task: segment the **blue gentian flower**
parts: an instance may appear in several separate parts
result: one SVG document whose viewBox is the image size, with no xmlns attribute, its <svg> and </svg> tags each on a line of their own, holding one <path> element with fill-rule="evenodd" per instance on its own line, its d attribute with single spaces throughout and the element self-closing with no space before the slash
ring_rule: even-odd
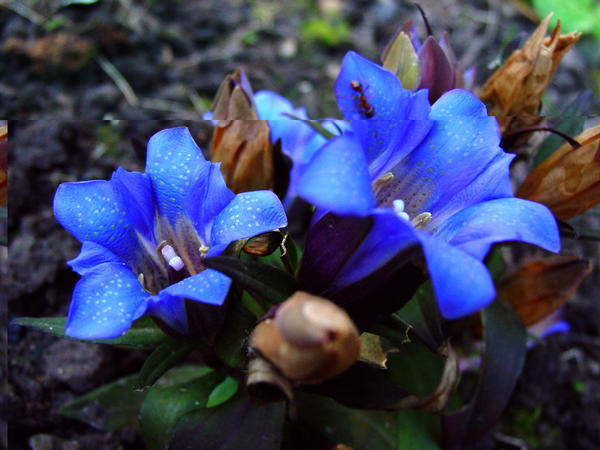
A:
<svg viewBox="0 0 600 450">
<path fill-rule="evenodd" d="M 203 257 L 220 255 L 231 242 L 286 226 L 287 221 L 282 205 L 271 191 L 257 191 L 234 195 L 225 185 L 218 164 L 208 163 L 186 128 L 175 128 L 158 132 L 148 141 L 146 173 L 129 172 L 119 167 L 109 181 L 97 180 L 61 184 L 55 194 L 54 209 L 57 220 L 83 244 L 80 254 L 68 264 L 83 277 L 75 285 L 65 333 L 76 338 L 114 338 L 125 332 L 134 320 L 145 314 L 155 315 L 181 334 L 188 331 L 184 299 L 215 305 L 221 305 L 228 292 L 231 280 L 226 276 L 202 265 Z"/>
<path fill-rule="evenodd" d="M 315 156 L 301 177 L 298 187 L 299 195 L 318 207 L 317 220 L 327 212 L 372 220 L 371 230 L 349 258 L 336 271 L 334 283 L 339 289 L 357 282 L 387 263 L 397 255 L 416 247 L 425 258 L 440 309 L 444 317 L 452 319 L 467 315 L 489 304 L 496 295 L 492 280 L 482 261 L 493 243 L 514 240 L 532 243 L 551 251 L 559 251 L 560 243 L 556 223 L 550 211 L 543 205 L 513 197 L 509 176 L 509 166 L 514 156 L 506 153 L 499 147 L 500 135 L 496 119 L 488 116 L 484 105 L 470 92 L 455 89 L 444 94 L 430 107 L 425 89 L 412 93 L 404 89 L 392 73 L 350 51 L 345 58 L 336 85 L 338 104 L 347 119 L 351 119 L 351 132 L 330 140 Z M 366 102 L 375 110 L 371 118 L 365 118 L 365 104 L 356 94 L 352 82 L 360 82 Z M 328 261 L 306 251 L 304 257 L 313 271 L 320 266 L 308 260 Z"/>
</svg>

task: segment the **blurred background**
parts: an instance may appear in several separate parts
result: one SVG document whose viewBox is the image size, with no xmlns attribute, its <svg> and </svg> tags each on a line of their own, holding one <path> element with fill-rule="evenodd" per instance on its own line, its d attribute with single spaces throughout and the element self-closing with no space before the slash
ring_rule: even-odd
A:
<svg viewBox="0 0 600 450">
<path fill-rule="evenodd" d="M 322 0 L 281 1 L 277 0 L 206 0 L 200 1 L 110 0 L 4 0 L 0 4 L 0 74 L 0 118 L 125 118 L 129 119 L 168 118 L 199 119 L 209 106 L 220 82 L 227 73 L 240 66 L 246 70 L 255 90 L 271 89 L 289 98 L 298 106 L 305 106 L 312 118 L 338 115 L 332 89 L 343 55 L 352 49 L 375 61 L 398 26 L 413 18 L 422 39 L 427 29 L 412 2 L 395 0 L 362 1 Z M 546 110 L 548 114 L 560 114 L 560 106 L 586 89 L 593 98 L 591 110 L 600 111 L 600 54 L 597 50 L 600 24 L 600 8 L 595 0 L 574 0 L 567 2 L 552 0 L 474 1 L 424 0 L 419 3 L 426 13 L 435 36 L 439 39 L 447 31 L 461 70 L 476 66 L 479 86 L 527 36 L 534 29 L 539 16 L 546 16 L 548 9 L 559 8 L 565 32 L 580 28 L 585 36 L 562 62 L 548 95 Z"/>
<path fill-rule="evenodd" d="M 0 117 L 15 119 L 52 119 L 40 121 L 9 121 L 9 205 L 8 229 L 10 258 L 2 261 L 2 275 L 8 303 L 8 317 L 66 315 L 76 277 L 64 263 L 79 251 L 79 245 L 54 219 L 51 202 L 57 185 L 65 181 L 108 178 L 118 165 L 130 170 L 143 170 L 145 141 L 155 132 L 169 126 L 188 125 L 201 148 L 208 149 L 212 126 L 196 121 L 207 111 L 221 79 L 240 65 L 246 70 L 255 91 L 270 88 L 306 108 L 311 117 L 338 116 L 332 89 L 344 54 L 352 49 L 375 61 L 400 24 L 413 18 L 422 39 L 426 33 L 421 17 L 412 3 L 396 1 L 262 1 L 206 0 L 202 1 L 118 0 L 0 0 Z M 595 261 L 594 271 L 565 309 L 571 332 L 554 335 L 530 349 L 523 376 L 500 423 L 477 448 L 600 448 L 600 306 L 598 289 L 600 249 L 596 242 L 566 241 L 565 252 L 581 254 Z M 119 376 L 138 372 L 145 354 L 59 339 L 31 330 L 11 326 L 5 337 L 9 344 L 8 363 L 1 368 L 5 382 L 0 389 L 0 417 L 10 439 L 0 442 L 0 448 L 71 449 L 140 448 L 141 442 L 134 428 L 108 432 L 101 430 L 104 411 L 91 409 L 88 414 L 97 419 L 98 429 L 58 415 L 60 405 Z M 425 0 L 420 2 L 438 39 L 447 30 L 459 65 L 464 70 L 476 65 L 479 86 L 527 38 L 551 1 L 530 2 Z M 563 59 L 542 104 L 546 115 L 560 115 L 564 105 L 579 103 L 588 116 L 598 116 L 600 109 L 600 65 L 599 38 L 598 1 L 570 1 L 578 7 L 562 16 L 565 32 L 579 28 L 585 35 Z M 573 222 L 585 228 L 600 229 L 600 210 L 598 206 Z M 126 121 L 117 119 L 156 119 L 149 121 Z"/>
</svg>

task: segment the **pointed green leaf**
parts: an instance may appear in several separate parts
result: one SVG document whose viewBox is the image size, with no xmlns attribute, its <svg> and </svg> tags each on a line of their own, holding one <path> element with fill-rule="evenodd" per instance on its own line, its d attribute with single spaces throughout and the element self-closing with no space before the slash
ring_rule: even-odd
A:
<svg viewBox="0 0 600 450">
<path fill-rule="evenodd" d="M 216 270 L 230 277 L 242 287 L 271 303 L 280 303 L 293 294 L 297 289 L 296 280 L 286 272 L 276 267 L 259 263 L 254 261 L 246 261 L 231 257 L 223 256 L 208 258 L 203 261 L 206 266 Z"/>
<path fill-rule="evenodd" d="M 158 450 L 164 448 L 177 422 L 187 413 L 194 410 L 205 408 L 210 395 L 223 380 L 225 374 L 220 371 L 205 372 L 204 368 L 199 368 L 197 377 L 167 386 L 157 384 L 150 389 L 140 408 L 140 422 L 144 439 L 149 450 Z"/>
<path fill-rule="evenodd" d="M 497 420 L 508 402 L 524 364 L 526 349 L 526 335 L 525 328 L 516 312 L 505 302 L 497 300 L 481 312 L 485 344 L 485 353 L 483 358 L 481 375 L 474 397 L 469 405 L 462 409 L 451 413 L 445 414 L 442 419 L 445 448 L 457 449 L 470 446 L 482 437 Z"/>
<path fill-rule="evenodd" d="M 139 408 L 146 394 L 134 389 L 137 379 L 137 375 L 130 375 L 105 385 L 61 407 L 59 411 L 62 415 L 78 420 L 98 429 L 113 431 L 128 426 L 138 429 L 138 416 Z"/>
<path fill-rule="evenodd" d="M 65 326 L 67 318 L 63 317 L 50 317 L 40 318 L 22 317 L 14 319 L 10 324 L 29 327 L 58 337 L 86 342 L 114 345 L 126 348 L 134 348 L 138 349 L 153 348 L 167 342 L 173 342 L 173 339 L 164 333 L 154 322 L 150 317 L 146 316 L 135 321 L 127 332 L 118 338 L 112 339 L 99 339 L 95 340 L 91 339 L 82 340 L 73 338 L 65 334 Z"/>
<path fill-rule="evenodd" d="M 210 394 L 206 404 L 206 408 L 211 408 L 219 405 L 226 402 L 228 400 L 238 391 L 239 383 L 233 377 L 228 376 L 218 385 L 214 389 Z"/>
<path fill-rule="evenodd" d="M 420 449 L 437 450 L 441 448 L 440 445 L 441 428 L 439 416 L 426 411 L 414 410 L 399 411 L 397 422 L 398 439 L 397 446 L 398 449 Z"/>
<path fill-rule="evenodd" d="M 214 408 L 194 410 L 182 417 L 173 432 L 167 448 L 175 450 L 201 448 L 205 450 L 230 449 L 246 449 L 279 450 L 281 446 L 283 424 L 286 410 L 284 401 L 264 402 L 250 396 L 243 390 L 229 401 Z"/>
<path fill-rule="evenodd" d="M 168 370 L 179 362 L 192 351 L 191 347 L 178 342 L 165 343 L 156 348 L 145 361 L 138 375 L 139 379 L 135 389 L 144 389 L 149 387 Z"/>
</svg>

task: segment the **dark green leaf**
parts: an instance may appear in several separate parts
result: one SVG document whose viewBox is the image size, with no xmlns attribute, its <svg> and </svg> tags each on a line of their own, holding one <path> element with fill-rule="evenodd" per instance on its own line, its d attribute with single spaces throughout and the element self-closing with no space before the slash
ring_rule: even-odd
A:
<svg viewBox="0 0 600 450">
<path fill-rule="evenodd" d="M 283 254 L 281 256 L 282 261 L 286 269 L 291 275 L 295 277 L 298 272 L 301 256 L 301 251 L 293 239 L 289 233 L 282 243 L 284 250 Z"/>
<path fill-rule="evenodd" d="M 405 389 L 392 380 L 387 371 L 359 361 L 344 373 L 327 382 L 317 386 L 307 386 L 303 388 L 304 391 L 328 396 L 340 403 L 351 407 L 369 409 L 392 409 L 410 394 Z"/>
<path fill-rule="evenodd" d="M 284 113 L 283 115 L 287 116 L 292 119 L 297 120 L 302 122 L 311 128 L 316 132 L 322 135 L 325 139 L 330 139 L 336 136 L 336 135 L 327 130 L 320 122 L 313 120 L 302 119 L 290 113 Z"/>
<path fill-rule="evenodd" d="M 108 344 L 128 348 L 135 348 L 139 349 L 148 348 L 153 348 L 167 342 L 173 342 L 173 339 L 160 330 L 150 317 L 146 316 L 134 322 L 131 327 L 126 333 L 119 337 L 114 339 L 89 339 L 83 340 L 70 337 L 65 334 L 66 317 L 55 317 L 37 318 L 23 317 L 15 319 L 10 324 L 15 325 L 25 326 L 60 337 L 84 342 Z"/>
<path fill-rule="evenodd" d="M 134 389 L 138 379 L 137 375 L 131 375 L 112 382 L 76 399 L 60 408 L 60 414 L 83 422 L 95 428 L 105 430 L 116 430 L 126 426 L 138 428 L 138 416 L 139 408 L 146 394 Z"/>
<path fill-rule="evenodd" d="M 288 273 L 276 267 L 259 263 L 254 261 L 246 261 L 231 257 L 220 256 L 205 259 L 204 264 L 208 267 L 217 270 L 230 277 L 242 287 L 271 303 L 280 303 L 293 294 L 297 289 L 296 280 Z"/>
<path fill-rule="evenodd" d="M 210 408 L 215 407 L 225 402 L 235 395 L 239 387 L 239 383 L 233 378 L 228 376 L 218 385 L 214 389 L 210 394 L 205 407 Z"/>
<path fill-rule="evenodd" d="M 443 344 L 445 337 L 442 327 L 442 321 L 431 283 L 432 282 L 428 281 L 422 284 L 407 304 L 398 312 L 398 316 L 413 327 L 414 334 L 434 352 Z"/>
<path fill-rule="evenodd" d="M 222 372 L 211 371 L 207 373 L 204 367 L 198 367 L 197 377 L 167 386 L 157 384 L 150 389 L 140 408 L 140 421 L 143 434 L 148 450 L 163 449 L 168 441 L 170 435 L 180 418 L 190 411 L 207 407 L 207 401 L 214 390 L 223 380 L 226 375 Z"/>
<path fill-rule="evenodd" d="M 217 338 L 214 349 L 218 357 L 229 366 L 241 369 L 245 368 L 246 364 L 246 352 L 245 345 L 249 334 L 256 324 L 258 319 L 246 308 L 238 298 L 234 297 L 228 303 L 227 312 L 224 324 Z"/>
<path fill-rule="evenodd" d="M 81 421 L 95 428 L 110 431 L 119 429 L 126 426 L 130 426 L 139 430 L 138 418 L 140 407 L 148 392 L 136 390 L 135 386 L 138 381 L 138 375 L 131 375 L 107 384 L 62 406 L 59 411 L 64 416 Z M 212 369 L 206 367 L 184 366 L 170 370 L 156 383 L 163 386 L 175 383 L 183 383 L 194 377 L 198 377 Z"/>
<path fill-rule="evenodd" d="M 420 398 L 425 397 L 433 392 L 436 388 L 442 375 L 444 367 L 444 357 L 429 350 L 429 348 L 419 341 L 413 341 L 400 347 L 399 352 L 389 354 L 387 363 L 388 369 L 393 379 L 407 390 Z"/>
<path fill-rule="evenodd" d="M 380 336 L 385 338 L 396 348 L 409 342 L 410 343 L 409 332 L 413 327 L 405 321 L 397 314 L 391 314 L 390 316 L 368 323 L 363 326 L 363 330 Z"/>
<path fill-rule="evenodd" d="M 281 449 L 282 430 L 285 414 L 285 402 L 281 401 L 273 402 L 263 402 L 250 396 L 243 390 L 229 401 L 215 408 L 201 409 L 193 411 L 185 415 L 177 424 L 167 447 L 168 449 L 181 450 L 202 448 L 204 450 L 222 449 L 237 450 L 247 449 L 276 450 Z"/>
<path fill-rule="evenodd" d="M 440 442 L 441 428 L 439 416 L 426 411 L 414 410 L 399 411 L 397 425 L 398 436 L 397 449 L 422 449 L 433 450 L 440 449 Z"/>
<path fill-rule="evenodd" d="M 474 397 L 469 405 L 458 411 L 444 415 L 442 421 L 444 436 L 445 448 L 456 449 L 471 445 L 483 436 L 498 419 L 509 398 L 524 365 L 526 336 L 525 329 L 519 317 L 509 305 L 501 301 L 497 300 L 481 312 L 485 344 L 485 354 L 483 358 L 481 376 Z"/>
<path fill-rule="evenodd" d="M 136 387 L 138 389 L 143 389 L 152 386 L 156 380 L 160 377 L 169 369 L 179 362 L 192 351 L 192 347 L 177 342 L 172 343 L 165 343 L 156 348 L 146 360 L 139 373 L 139 381 Z"/>
<path fill-rule="evenodd" d="M 327 397 L 296 392 L 295 401 L 299 419 L 311 428 L 326 437 L 334 443 L 341 443 L 357 449 L 396 449 L 397 436 L 396 425 L 396 412 L 374 411 L 355 409 L 344 406 Z"/>
</svg>

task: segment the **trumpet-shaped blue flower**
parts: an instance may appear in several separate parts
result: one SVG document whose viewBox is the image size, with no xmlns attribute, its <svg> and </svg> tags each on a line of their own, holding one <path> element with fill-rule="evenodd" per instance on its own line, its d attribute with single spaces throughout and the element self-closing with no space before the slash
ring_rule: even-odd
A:
<svg viewBox="0 0 600 450">
<path fill-rule="evenodd" d="M 347 119 L 360 119 L 351 121 L 351 132 L 330 140 L 316 155 L 301 177 L 298 188 L 299 195 L 326 211 L 343 216 L 368 217 L 372 222 L 371 230 L 352 254 L 337 271 L 333 284 L 340 288 L 356 283 L 389 262 L 397 255 L 416 247 L 424 256 L 441 312 L 447 318 L 453 319 L 469 314 L 487 305 L 494 298 L 495 292 L 491 278 L 482 261 L 494 242 L 516 240 L 531 243 L 552 251 L 558 251 L 560 245 L 556 222 L 547 208 L 540 204 L 513 197 L 509 177 L 509 165 L 514 156 L 506 153 L 499 147 L 500 136 L 496 119 L 489 117 L 483 104 L 468 91 L 450 90 L 430 107 L 426 90 L 411 92 L 404 89 L 392 73 L 352 52 L 345 57 L 336 85 L 337 103 Z M 374 111 L 371 118 L 365 119 L 365 100 Z M 364 102 L 357 94 L 357 82 L 361 85 Z M 319 264 L 309 263 L 310 270 L 319 270 Z M 305 252 L 304 258 L 320 259 Z"/>
<path fill-rule="evenodd" d="M 257 191 L 234 195 L 225 185 L 218 165 L 207 162 L 186 128 L 162 130 L 149 140 L 145 173 L 130 172 L 119 168 L 109 181 L 97 180 L 61 184 L 55 194 L 54 209 L 57 220 L 83 244 L 80 254 L 68 264 L 82 276 L 74 289 L 66 330 L 69 336 L 80 338 L 114 338 L 125 332 L 134 320 L 145 314 L 155 315 L 179 332 L 186 333 L 188 329 L 184 303 L 186 299 L 213 305 L 221 305 L 228 292 L 231 280 L 226 276 L 203 265 L 203 257 L 220 255 L 231 242 L 285 226 L 287 222 L 281 203 L 271 191 Z"/>
</svg>

